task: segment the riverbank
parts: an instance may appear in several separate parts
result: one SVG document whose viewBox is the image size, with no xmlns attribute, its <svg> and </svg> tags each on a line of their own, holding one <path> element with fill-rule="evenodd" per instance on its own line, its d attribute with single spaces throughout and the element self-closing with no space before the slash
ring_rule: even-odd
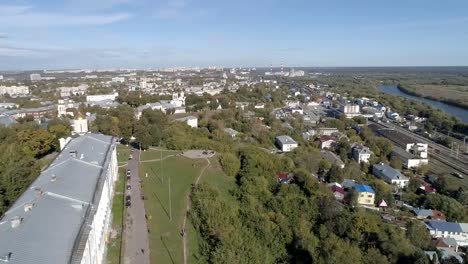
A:
<svg viewBox="0 0 468 264">
<path fill-rule="evenodd" d="M 453 106 L 459 107 L 464 109 L 467 110 L 468 110 L 468 104 L 466 104 L 455 101 L 449 99 L 441 98 L 437 98 L 432 96 L 424 95 L 415 91 L 411 90 L 408 88 L 404 87 L 400 84 L 398 84 L 397 87 L 400 91 L 409 95 L 415 96 L 423 98 L 440 102 Z"/>
</svg>

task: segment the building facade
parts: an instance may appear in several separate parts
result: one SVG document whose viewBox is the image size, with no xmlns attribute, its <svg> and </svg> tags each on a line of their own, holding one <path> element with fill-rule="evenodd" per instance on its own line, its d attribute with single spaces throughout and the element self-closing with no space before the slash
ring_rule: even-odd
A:
<svg viewBox="0 0 468 264">
<path fill-rule="evenodd" d="M 284 152 L 289 152 L 293 150 L 298 147 L 298 143 L 295 141 L 289 136 L 284 135 L 282 136 L 277 136 L 275 142 L 279 149 Z"/>
<path fill-rule="evenodd" d="M 115 141 L 113 137 L 96 134 L 86 134 L 70 140 L 56 158 L 18 199 L 2 218 L 0 228 L 0 257 L 5 263 L 16 264 L 60 264 L 67 263 L 100 264 L 104 262 L 106 249 L 110 231 L 112 202 L 115 184 L 118 174 L 117 159 Z"/>
</svg>

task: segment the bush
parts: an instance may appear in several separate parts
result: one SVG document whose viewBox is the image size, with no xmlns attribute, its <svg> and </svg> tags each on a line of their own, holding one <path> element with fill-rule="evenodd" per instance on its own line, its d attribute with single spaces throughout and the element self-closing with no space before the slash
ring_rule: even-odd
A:
<svg viewBox="0 0 468 264">
<path fill-rule="evenodd" d="M 231 153 L 220 153 L 219 157 L 219 161 L 226 175 L 231 176 L 236 176 L 240 168 L 240 162 L 239 158 L 235 155 Z"/>
</svg>

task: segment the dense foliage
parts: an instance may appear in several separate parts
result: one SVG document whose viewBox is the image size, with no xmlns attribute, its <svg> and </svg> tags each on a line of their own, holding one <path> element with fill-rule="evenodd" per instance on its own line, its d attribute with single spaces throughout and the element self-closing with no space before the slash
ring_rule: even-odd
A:
<svg viewBox="0 0 468 264">
<path fill-rule="evenodd" d="M 419 225 L 411 225 L 406 233 L 399 228 L 382 222 L 376 214 L 359 209 L 348 209 L 337 204 L 329 190 L 318 182 L 305 171 L 296 172 L 295 184 L 281 184 L 276 181 L 275 173 L 291 169 L 289 161 L 254 148 L 247 148 L 240 151 L 241 168 L 237 176 L 237 184 L 235 189 L 231 191 L 236 200 L 227 199 L 209 184 L 200 185 L 191 196 L 194 206 L 190 217 L 202 238 L 200 250 L 200 262 L 217 263 L 398 263 L 428 263 L 422 251 L 427 245 L 415 238 L 422 236 L 427 239 L 427 230 L 421 229 Z"/>
</svg>

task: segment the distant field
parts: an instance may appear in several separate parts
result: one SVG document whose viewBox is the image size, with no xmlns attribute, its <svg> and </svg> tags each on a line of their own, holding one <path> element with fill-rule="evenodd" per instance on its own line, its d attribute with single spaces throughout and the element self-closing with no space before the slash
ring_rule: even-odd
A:
<svg viewBox="0 0 468 264">
<path fill-rule="evenodd" d="M 417 84 L 413 84 L 409 86 L 404 86 L 404 88 L 409 90 L 415 93 L 420 96 L 427 97 L 434 99 L 448 102 L 455 103 L 468 108 L 468 85 L 464 86 L 454 85 L 445 85 Z"/>
</svg>

